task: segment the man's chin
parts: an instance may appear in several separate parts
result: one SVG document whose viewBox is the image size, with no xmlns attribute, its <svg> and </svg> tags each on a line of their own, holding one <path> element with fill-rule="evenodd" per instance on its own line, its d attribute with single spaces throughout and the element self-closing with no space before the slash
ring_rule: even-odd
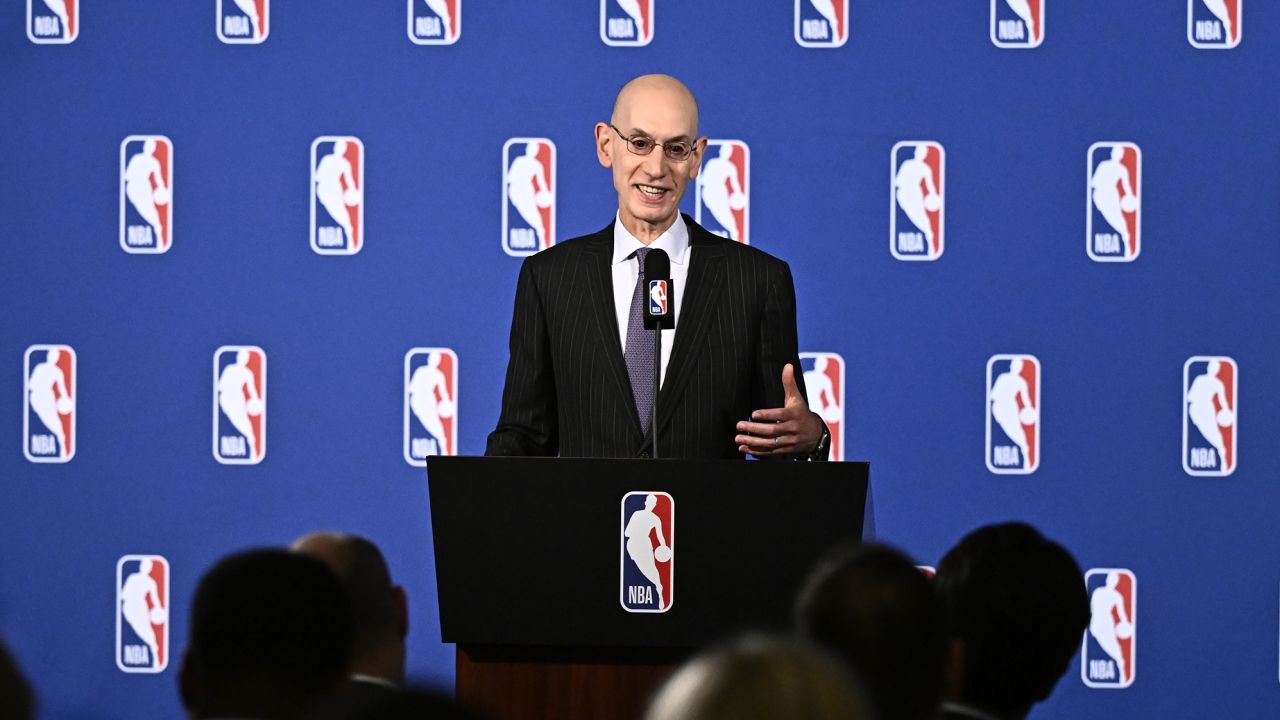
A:
<svg viewBox="0 0 1280 720">
<path fill-rule="evenodd" d="M 679 214 L 679 208 L 677 204 L 676 206 L 664 208 L 642 207 L 628 207 L 628 213 L 638 221 L 653 226 L 671 225 Z"/>
</svg>

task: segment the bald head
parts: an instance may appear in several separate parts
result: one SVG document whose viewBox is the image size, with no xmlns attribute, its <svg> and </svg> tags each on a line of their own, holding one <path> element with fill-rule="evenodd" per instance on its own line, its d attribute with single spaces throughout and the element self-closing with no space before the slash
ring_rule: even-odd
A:
<svg viewBox="0 0 1280 720">
<path fill-rule="evenodd" d="M 680 81 L 672 76 L 660 74 L 649 74 L 634 78 L 623 86 L 616 97 L 611 118 L 612 123 L 620 128 L 625 127 L 630 123 L 634 109 L 638 107 L 651 108 L 660 107 L 680 116 L 689 126 L 687 133 L 690 138 L 696 137 L 699 118 L 699 111 L 697 102 L 691 91 Z"/>
</svg>

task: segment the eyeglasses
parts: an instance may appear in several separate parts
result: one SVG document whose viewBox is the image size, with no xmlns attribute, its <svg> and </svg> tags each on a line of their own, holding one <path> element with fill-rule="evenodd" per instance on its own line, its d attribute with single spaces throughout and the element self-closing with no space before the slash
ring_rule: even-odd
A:
<svg viewBox="0 0 1280 720">
<path fill-rule="evenodd" d="M 693 153 L 693 142 L 681 140 L 659 143 L 651 138 L 641 135 L 630 137 L 625 136 L 620 130 L 611 124 L 608 125 L 626 142 L 630 152 L 636 155 L 645 156 L 649 155 L 656 146 L 662 147 L 665 157 L 671 161 L 680 162 L 687 160 Z"/>
</svg>

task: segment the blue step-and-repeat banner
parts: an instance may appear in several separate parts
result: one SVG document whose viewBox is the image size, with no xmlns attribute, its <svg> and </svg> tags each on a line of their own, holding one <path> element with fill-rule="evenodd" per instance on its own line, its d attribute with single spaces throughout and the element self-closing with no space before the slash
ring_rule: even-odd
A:
<svg viewBox="0 0 1280 720">
<path fill-rule="evenodd" d="M 195 582 L 218 557 L 245 546 L 285 543 L 311 529 L 346 529 L 376 540 L 411 597 L 410 675 L 450 685 L 454 649 L 440 643 L 424 459 L 434 453 L 480 454 L 498 414 L 514 288 L 521 257 L 609 223 L 617 202 L 591 138 L 622 82 L 645 71 L 676 74 L 697 93 L 710 146 L 683 206 L 706 227 L 790 261 L 797 283 L 800 337 L 812 405 L 831 423 L 838 457 L 871 461 L 877 534 L 930 566 L 969 529 L 994 520 L 1027 519 L 1070 548 L 1081 564 L 1097 616 L 1043 717 L 1269 717 L 1280 708 L 1280 531 L 1280 403 L 1280 139 L 1280 7 L 1254 0 L 907 0 L 477 2 L 473 0 L 281 1 L 261 0 L 9 0 L 0 11 L 0 207 L 0 399 L 0 629 L 36 685 L 47 717 L 177 716 L 176 679 Z M 803 506 L 773 515 L 772 528 L 805 521 Z"/>
</svg>

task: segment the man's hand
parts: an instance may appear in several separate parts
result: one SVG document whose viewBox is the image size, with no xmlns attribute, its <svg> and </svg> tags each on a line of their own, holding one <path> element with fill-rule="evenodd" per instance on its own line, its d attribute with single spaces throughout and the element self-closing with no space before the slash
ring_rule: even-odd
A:
<svg viewBox="0 0 1280 720">
<path fill-rule="evenodd" d="M 751 422 L 739 422 L 736 427 L 739 434 L 735 438 L 739 452 L 748 453 L 760 457 L 810 453 L 814 451 L 822 435 L 824 425 L 819 416 L 808 409 L 807 402 L 799 390 L 795 380 L 794 367 L 787 363 L 782 370 L 782 381 L 784 392 L 784 407 L 753 411 Z"/>
</svg>

